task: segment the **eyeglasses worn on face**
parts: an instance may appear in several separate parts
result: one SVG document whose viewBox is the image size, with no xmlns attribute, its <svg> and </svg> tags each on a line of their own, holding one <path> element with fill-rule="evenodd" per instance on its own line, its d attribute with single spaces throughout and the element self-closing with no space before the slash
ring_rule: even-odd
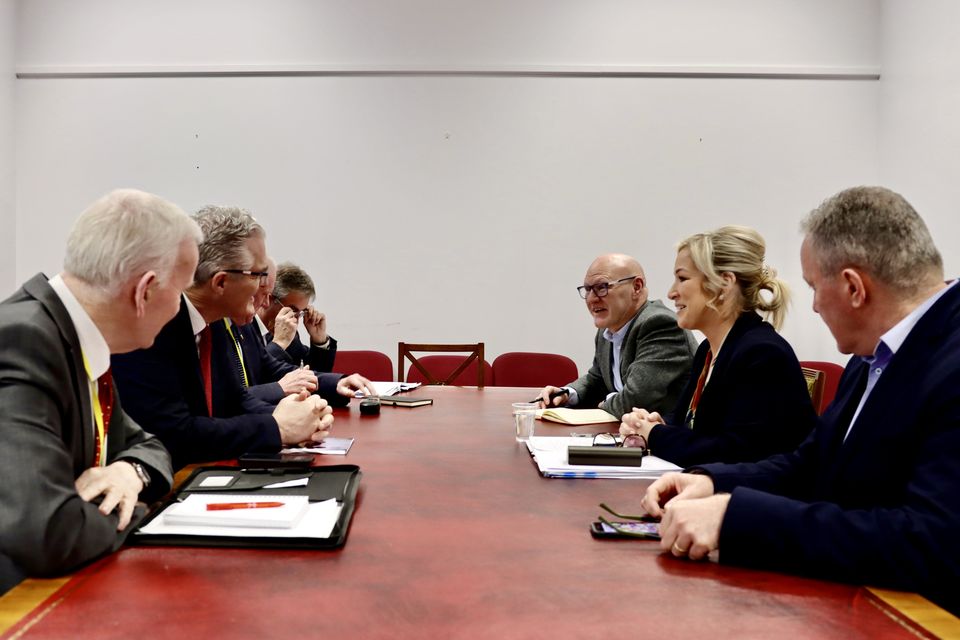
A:
<svg viewBox="0 0 960 640">
<path fill-rule="evenodd" d="M 606 296 L 611 288 L 621 283 L 632 280 L 640 276 L 633 275 L 611 282 L 604 282 L 591 285 L 586 285 L 578 286 L 577 290 L 581 298 L 586 299 L 591 292 L 601 298 Z"/>
<path fill-rule="evenodd" d="M 277 296 L 273 295 L 272 298 L 274 302 L 282 307 L 287 307 L 291 309 L 294 313 L 297 318 L 302 318 L 306 311 L 305 309 L 300 309 L 293 305 L 284 304 L 284 302 Z"/>
<path fill-rule="evenodd" d="M 250 277 L 254 277 L 259 279 L 259 286 L 267 286 L 269 273 L 264 271 L 258 271 L 235 269 L 223 269 L 222 271 L 225 273 L 244 275 Z"/>
</svg>

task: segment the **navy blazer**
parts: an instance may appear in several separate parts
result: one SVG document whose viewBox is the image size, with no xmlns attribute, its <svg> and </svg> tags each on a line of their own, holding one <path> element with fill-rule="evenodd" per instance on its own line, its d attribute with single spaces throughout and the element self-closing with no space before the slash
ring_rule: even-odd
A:
<svg viewBox="0 0 960 640">
<path fill-rule="evenodd" d="M 257 324 L 253 322 L 239 327 L 232 325 L 240 343 L 249 385 L 248 392 L 255 397 L 268 403 L 276 404 L 286 395 L 277 381 L 289 372 L 296 370 L 298 366 L 287 360 L 278 360 L 267 349 Z M 316 393 L 325 399 L 333 406 L 342 406 L 348 404 L 350 399 L 337 393 L 337 384 L 343 376 L 339 374 L 314 372 L 318 379 L 318 387 Z M 226 331 L 225 324 L 221 321 L 213 324 L 213 330 L 222 334 L 223 338 L 228 344 L 231 339 Z M 236 366 L 231 369 L 237 382 L 241 384 L 240 373 Z"/>
<path fill-rule="evenodd" d="M 213 417 L 208 413 L 196 344 L 185 299 L 178 314 L 162 329 L 151 347 L 112 357 L 113 374 L 127 411 L 145 430 L 156 435 L 170 451 L 175 470 L 192 463 L 234 458 L 248 451 L 278 451 L 281 446 L 278 426 L 271 414 L 275 407 L 251 396 L 238 382 L 226 332 L 212 331 L 212 353 Z"/>
<path fill-rule="evenodd" d="M 703 390 L 692 429 L 683 424 L 710 346 L 705 340 L 696 353 L 688 384 L 681 395 L 672 416 L 663 416 L 667 424 L 653 427 L 648 442 L 652 453 L 681 466 L 714 462 L 735 462 L 756 461 L 774 454 L 794 450 L 815 426 L 817 418 L 798 359 L 789 343 L 755 312 L 748 312 L 740 315 L 724 340 L 709 380 Z"/>
<path fill-rule="evenodd" d="M 956 547 L 960 534 L 960 285 L 956 285 L 923 315 L 881 375 L 845 441 L 843 437 L 864 390 L 868 366 L 858 357 L 851 358 L 841 379 L 838 392 L 814 433 L 794 452 L 773 457 L 755 464 L 707 465 L 702 468 L 713 477 L 716 491 L 733 491 L 720 531 L 720 562 L 773 569 L 862 584 L 917 591 L 956 614 L 960 614 L 960 591 L 956 586 L 960 563 Z"/>
<path fill-rule="evenodd" d="M 300 339 L 296 335 L 285 350 L 273 341 L 273 333 L 267 333 L 265 339 L 268 353 L 276 359 L 296 365 L 303 363 L 308 364 L 313 371 L 320 373 L 332 373 L 337 349 L 337 341 L 329 336 L 329 345 L 326 349 L 305 345 Z"/>
</svg>

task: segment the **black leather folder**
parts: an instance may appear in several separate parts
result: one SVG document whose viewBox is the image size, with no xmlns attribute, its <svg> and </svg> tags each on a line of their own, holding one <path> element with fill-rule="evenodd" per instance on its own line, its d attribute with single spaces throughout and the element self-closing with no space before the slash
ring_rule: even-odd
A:
<svg viewBox="0 0 960 640">
<path fill-rule="evenodd" d="M 640 467 L 646 450 L 641 448 L 627 447 L 583 446 L 568 446 L 568 464 L 573 465 L 633 466 Z"/>
<path fill-rule="evenodd" d="M 306 469 L 243 469 L 236 467 L 218 466 L 202 467 L 195 470 L 177 491 L 144 520 L 128 540 L 130 544 L 221 547 L 325 549 L 341 547 L 345 543 L 362 475 L 358 465 L 331 465 Z M 143 528 L 155 519 L 161 517 L 166 508 L 193 493 L 228 495 L 256 495 L 259 491 L 267 495 L 307 495 L 309 502 L 319 502 L 335 498 L 342 507 L 338 520 L 330 536 L 326 538 L 311 537 L 233 536 L 174 534 L 144 532 Z M 266 489 L 268 484 L 308 478 L 307 486 Z M 220 486 L 202 486 L 205 480 L 214 476 L 223 479 L 230 478 Z"/>
</svg>

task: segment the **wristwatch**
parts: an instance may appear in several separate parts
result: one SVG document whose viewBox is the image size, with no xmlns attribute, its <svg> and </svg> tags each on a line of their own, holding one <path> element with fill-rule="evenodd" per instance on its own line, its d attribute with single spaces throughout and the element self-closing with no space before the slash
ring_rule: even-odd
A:
<svg viewBox="0 0 960 640">
<path fill-rule="evenodd" d="M 138 477 L 141 481 L 145 490 L 150 485 L 151 477 L 142 464 L 136 461 L 129 459 L 124 460 L 129 463 L 134 469 Z"/>
</svg>

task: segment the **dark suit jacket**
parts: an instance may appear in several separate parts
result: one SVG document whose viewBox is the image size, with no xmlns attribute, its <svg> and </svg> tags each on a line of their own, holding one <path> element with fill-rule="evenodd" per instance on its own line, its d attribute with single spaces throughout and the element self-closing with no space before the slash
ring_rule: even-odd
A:
<svg viewBox="0 0 960 640">
<path fill-rule="evenodd" d="M 836 397 L 823 416 L 819 428 L 793 453 L 775 456 L 755 464 L 705 465 L 718 491 L 733 491 L 720 532 L 720 562 L 807 574 L 825 578 L 919 592 L 960 615 L 960 592 L 956 584 L 960 569 L 957 541 L 960 537 L 960 287 L 955 285 L 920 319 L 878 380 L 845 442 L 841 441 L 865 387 L 867 365 L 858 357 L 851 358 L 842 377 Z"/>
<path fill-rule="evenodd" d="M 273 406 L 253 397 L 238 383 L 225 332 L 212 331 L 213 418 L 208 413 L 196 344 L 185 300 L 179 312 L 160 332 L 152 347 L 112 357 L 114 378 L 126 401 L 127 411 L 147 430 L 159 437 L 171 452 L 175 470 L 192 463 L 234 458 L 248 451 L 278 451 L 281 445 L 277 423 L 272 416 Z"/>
<path fill-rule="evenodd" d="M 710 379 L 702 393 L 692 430 L 685 425 L 684 421 L 709 349 L 706 340 L 701 344 L 694 359 L 689 380 L 672 416 L 663 416 L 667 424 L 653 427 L 648 443 L 654 454 L 681 466 L 714 462 L 756 461 L 774 454 L 791 451 L 797 447 L 815 426 L 817 419 L 798 360 L 789 344 L 755 312 L 748 312 L 739 317 L 723 342 Z"/>
<path fill-rule="evenodd" d="M 307 346 L 296 336 L 285 350 L 272 341 L 272 332 L 265 335 L 268 353 L 275 358 L 298 366 L 302 363 L 309 365 L 311 369 L 319 373 L 332 373 L 337 349 L 337 341 L 330 336 L 328 348 L 324 349 L 316 347 Z"/>
<path fill-rule="evenodd" d="M 256 322 L 234 328 L 239 338 L 250 385 L 248 390 L 252 395 L 268 403 L 275 404 L 282 400 L 285 394 L 277 381 L 289 372 L 296 370 L 299 366 L 287 360 L 278 360 L 268 351 Z M 342 406 L 348 404 L 350 399 L 336 392 L 337 383 L 343 376 L 339 374 L 315 372 L 318 379 L 318 387 L 316 392 L 334 406 Z M 214 330 L 224 334 L 223 340 L 230 340 L 222 321 L 214 324 Z M 237 375 L 237 382 L 241 382 L 238 369 L 232 369 Z"/>
<path fill-rule="evenodd" d="M 0 593 L 26 575 L 45 576 L 71 571 L 81 564 L 118 548 L 133 526 L 118 534 L 116 514 L 102 515 L 95 504 L 83 501 L 76 491 L 74 481 L 92 464 L 95 446 L 90 392 L 77 333 L 65 307 L 42 274 L 38 274 L 0 305 L 0 425 Z M 153 481 L 141 498 L 150 502 L 170 490 L 172 478 L 169 455 L 157 439 L 143 432 L 124 412 L 116 395 L 107 437 L 107 464 L 123 459 L 135 459 L 147 468 Z"/>
<path fill-rule="evenodd" d="M 651 300 L 646 303 L 632 320 L 621 347 L 620 372 L 624 388 L 606 403 L 605 409 L 618 418 L 636 407 L 664 413 L 673 408 L 688 378 L 691 364 L 697 345 L 692 335 L 678 326 L 676 316 L 659 301 Z M 578 407 L 596 407 L 610 393 L 615 391 L 612 372 L 612 343 L 603 338 L 603 330 L 598 330 L 595 339 L 595 356 L 591 368 L 582 376 L 568 385 L 577 391 L 579 399 Z"/>
</svg>

